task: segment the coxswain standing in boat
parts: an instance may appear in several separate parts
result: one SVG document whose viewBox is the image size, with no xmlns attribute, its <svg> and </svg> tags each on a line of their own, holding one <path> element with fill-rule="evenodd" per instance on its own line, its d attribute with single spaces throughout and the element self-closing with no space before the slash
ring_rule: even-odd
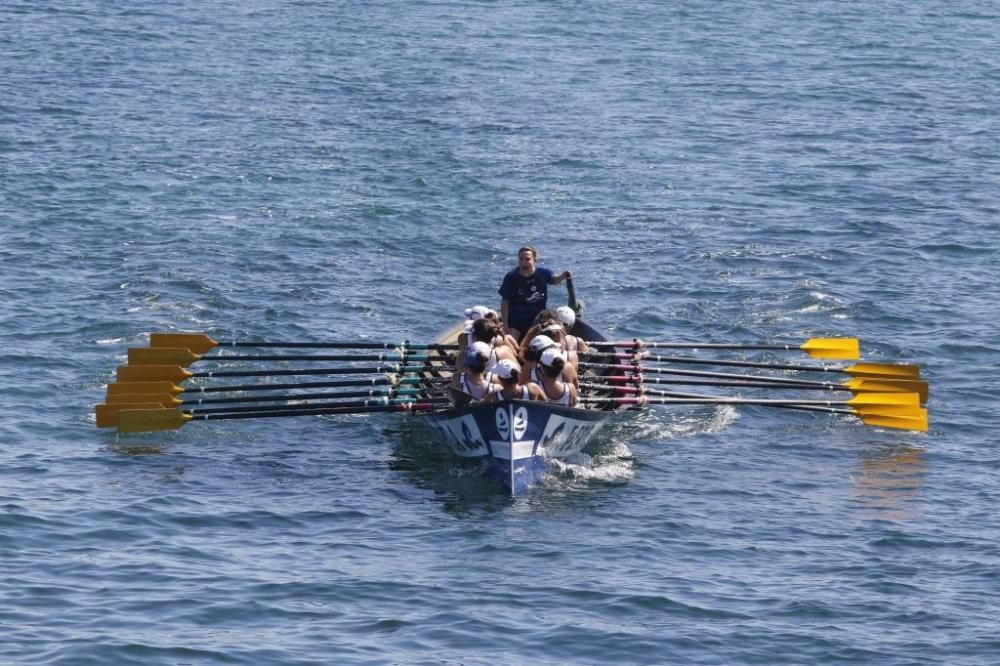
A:
<svg viewBox="0 0 1000 666">
<path fill-rule="evenodd" d="M 464 358 L 464 369 L 460 372 L 453 374 L 451 382 L 452 387 L 470 396 L 473 402 L 481 401 L 494 391 L 499 390 L 500 386 L 493 381 L 492 373 L 487 373 L 487 365 L 491 351 L 489 345 L 480 341 L 476 341 L 470 347 Z"/>
<path fill-rule="evenodd" d="M 514 361 L 504 359 L 500 361 L 496 367 L 495 376 L 500 384 L 500 389 L 488 395 L 483 401 L 487 403 L 497 402 L 505 400 L 546 400 L 540 385 L 533 383 L 520 383 L 519 378 L 521 367 Z"/>
<path fill-rule="evenodd" d="M 513 335 L 519 342 L 534 321 L 537 314 L 546 308 L 549 284 L 559 285 L 572 277 L 568 270 L 556 275 L 550 270 L 544 267 L 537 266 L 538 254 L 533 246 L 524 246 L 518 250 L 518 266 L 506 274 L 498 291 L 502 298 L 500 314 L 503 332 Z"/>
<path fill-rule="evenodd" d="M 542 353 L 539 363 L 539 374 L 541 378 L 541 389 L 547 401 L 571 407 L 577 405 L 578 397 L 576 386 L 569 382 L 562 379 L 563 372 L 568 366 L 566 352 L 554 346 L 547 349 Z"/>
</svg>

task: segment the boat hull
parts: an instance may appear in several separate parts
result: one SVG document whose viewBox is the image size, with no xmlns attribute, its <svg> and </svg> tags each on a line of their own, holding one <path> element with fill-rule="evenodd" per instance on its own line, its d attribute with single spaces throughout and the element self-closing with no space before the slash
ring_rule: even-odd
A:
<svg viewBox="0 0 1000 666">
<path fill-rule="evenodd" d="M 514 495 L 520 494 L 540 482 L 546 473 L 549 459 L 565 457 L 580 452 L 615 412 L 572 408 L 539 401 L 512 400 L 490 404 L 480 404 L 422 415 L 424 420 L 457 457 L 479 459 L 484 463 L 486 475 Z"/>
</svg>

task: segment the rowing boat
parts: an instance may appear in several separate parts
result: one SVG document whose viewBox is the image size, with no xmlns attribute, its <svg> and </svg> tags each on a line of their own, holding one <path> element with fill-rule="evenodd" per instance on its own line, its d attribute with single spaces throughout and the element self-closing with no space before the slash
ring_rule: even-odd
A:
<svg viewBox="0 0 1000 666">
<path fill-rule="evenodd" d="M 460 458 L 481 461 L 484 474 L 515 496 L 538 484 L 546 474 L 551 459 L 565 458 L 582 451 L 607 422 L 620 410 L 565 406 L 549 402 L 524 400 L 507 400 L 489 404 L 467 404 L 442 411 L 426 412 L 420 415 L 437 439 Z M 578 318 L 570 332 L 588 341 L 605 341 L 604 337 Z M 463 328 L 460 324 L 439 338 L 440 344 L 454 344 Z"/>
</svg>

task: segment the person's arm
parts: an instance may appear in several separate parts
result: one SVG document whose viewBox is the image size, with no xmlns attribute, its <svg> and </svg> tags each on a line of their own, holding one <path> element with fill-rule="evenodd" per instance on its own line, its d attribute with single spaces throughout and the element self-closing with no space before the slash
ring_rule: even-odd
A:
<svg viewBox="0 0 1000 666">
<path fill-rule="evenodd" d="M 567 363 L 563 372 L 564 380 L 575 387 L 578 386 L 578 374 L 575 366 L 571 363 Z"/>
<path fill-rule="evenodd" d="M 553 275 L 551 280 L 551 284 L 557 285 L 561 284 L 572 277 L 570 271 L 567 270 L 562 273 L 558 275 Z"/>
<path fill-rule="evenodd" d="M 510 334 L 510 329 L 508 319 L 509 303 L 508 299 L 504 298 L 501 302 L 501 309 L 500 316 L 502 329 L 505 334 Z"/>
</svg>

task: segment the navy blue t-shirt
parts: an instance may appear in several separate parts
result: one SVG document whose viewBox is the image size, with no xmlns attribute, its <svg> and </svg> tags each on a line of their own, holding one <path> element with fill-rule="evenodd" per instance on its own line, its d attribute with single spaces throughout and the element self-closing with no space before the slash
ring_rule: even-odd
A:
<svg viewBox="0 0 1000 666">
<path fill-rule="evenodd" d="M 546 268 L 536 266 L 534 273 L 529 277 L 522 276 L 517 268 L 512 269 L 504 276 L 501 287 L 498 291 L 502 298 L 508 301 L 508 325 L 523 333 L 534 323 L 534 319 L 540 311 L 546 308 L 547 302 L 547 288 L 553 278 L 553 272 Z"/>
</svg>

